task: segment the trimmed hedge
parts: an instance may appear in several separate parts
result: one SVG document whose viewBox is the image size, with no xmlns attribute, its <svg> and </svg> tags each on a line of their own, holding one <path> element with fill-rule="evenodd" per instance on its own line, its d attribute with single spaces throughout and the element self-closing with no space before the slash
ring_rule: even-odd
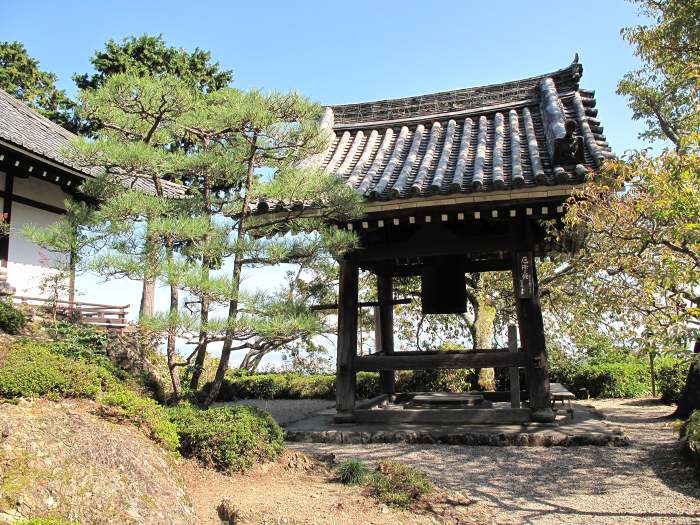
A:
<svg viewBox="0 0 700 525">
<path fill-rule="evenodd" d="M 283 450 L 283 432 L 269 413 L 250 406 L 230 406 L 210 408 L 205 410 L 197 408 L 187 403 L 182 403 L 169 409 L 171 419 L 175 423 L 180 440 L 180 452 L 187 457 L 194 457 L 206 466 L 230 473 L 245 470 L 260 461 L 268 461 L 277 458 Z"/>
<path fill-rule="evenodd" d="M 597 398 L 627 398 L 651 395 L 651 379 L 648 361 L 629 358 L 620 362 L 580 362 L 568 359 L 551 362 L 550 381 L 562 383 L 575 394 Z M 249 373 L 239 370 L 232 370 L 225 377 L 217 401 L 233 401 L 237 399 L 295 399 L 318 398 L 333 399 L 335 395 L 335 377 L 331 375 L 304 375 L 296 373 Z M 473 369 L 400 371 L 396 375 L 397 391 L 434 391 L 459 392 L 478 390 L 477 375 Z M 656 359 L 656 371 L 657 387 L 664 402 L 676 402 L 685 383 L 687 368 L 683 361 L 668 357 Z M 379 374 L 374 372 L 358 372 L 356 389 L 358 397 L 365 399 L 381 394 Z M 500 378 L 499 389 L 507 388 L 507 382 Z M 209 385 L 205 385 L 204 392 L 208 391 Z"/>
<path fill-rule="evenodd" d="M 570 390 L 577 395 L 585 391 L 587 395 L 596 398 L 625 398 L 638 397 L 650 394 L 651 388 L 651 379 L 648 365 L 640 361 L 629 361 L 627 362 L 613 363 L 577 364 L 573 362 L 569 362 L 552 367 L 550 378 L 551 382 L 560 382 Z"/>
<path fill-rule="evenodd" d="M 316 398 L 333 399 L 335 395 L 335 375 L 304 375 L 296 373 L 259 373 L 252 374 L 239 370 L 232 370 L 226 375 L 216 401 L 233 401 L 237 399 L 301 399 Z M 398 371 L 396 377 L 397 391 L 436 391 L 461 392 L 476 388 L 476 376 L 473 370 L 426 370 L 414 372 Z M 381 391 L 380 376 L 375 372 L 357 372 L 356 392 L 359 398 L 366 399 L 379 395 Z M 207 384 L 202 391 L 207 392 L 211 385 Z"/>
<path fill-rule="evenodd" d="M 579 362 L 569 359 L 551 363 L 550 381 L 561 383 L 577 395 L 585 394 L 595 398 L 625 398 L 651 395 L 651 378 L 648 361 L 631 358 L 621 362 Z M 655 360 L 655 372 L 657 389 L 663 402 L 670 403 L 677 402 L 685 384 L 688 366 L 683 360 L 670 357 L 660 357 Z"/>
</svg>

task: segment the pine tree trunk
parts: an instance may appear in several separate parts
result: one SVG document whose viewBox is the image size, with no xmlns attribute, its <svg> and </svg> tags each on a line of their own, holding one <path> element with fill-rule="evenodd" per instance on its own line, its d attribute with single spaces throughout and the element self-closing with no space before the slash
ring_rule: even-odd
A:
<svg viewBox="0 0 700 525">
<path fill-rule="evenodd" d="M 253 350 L 249 350 L 244 357 L 240 363 L 239 368 L 251 372 L 255 372 L 260 363 L 264 354 Z"/>
<path fill-rule="evenodd" d="M 241 280 L 243 254 L 239 252 L 246 234 L 245 219 L 248 213 L 255 166 L 255 157 L 257 150 L 257 134 L 254 134 L 251 139 L 250 152 L 247 162 L 246 182 L 244 188 L 244 196 L 237 229 L 237 239 L 238 249 L 235 254 L 231 284 L 231 292 L 232 296 L 229 304 L 228 321 L 232 326 L 238 316 L 239 302 L 239 296 Z M 209 406 L 217 397 L 228 367 L 233 344 L 234 333 L 232 328 L 227 328 L 225 338 L 215 377 L 210 390 L 204 402 L 204 406 Z"/>
<path fill-rule="evenodd" d="M 77 259 L 77 254 L 75 249 L 71 249 L 69 256 L 69 281 L 68 290 L 69 312 L 72 319 L 74 316 L 75 303 L 76 289 L 76 281 Z"/>
<path fill-rule="evenodd" d="M 145 227 L 147 229 L 143 251 L 144 251 L 145 261 L 142 289 L 142 294 L 139 315 L 141 317 L 150 317 L 154 315 L 155 311 L 155 304 L 156 282 L 157 278 L 155 270 L 158 262 L 155 253 L 156 248 L 159 243 L 151 234 L 148 222 Z"/>
<path fill-rule="evenodd" d="M 207 344 L 208 331 L 206 327 L 209 320 L 209 311 L 211 304 L 211 295 L 206 291 L 201 297 L 200 314 L 200 330 L 199 334 L 193 373 L 190 381 L 190 388 L 194 391 L 198 389 L 206 358 L 208 342 Z M 211 226 L 211 196 L 210 179 L 206 172 L 201 175 L 203 175 L 203 207 L 204 211 L 209 217 L 209 223 Z M 202 256 L 202 281 L 208 281 L 210 274 L 210 259 L 206 256 Z M 209 140 L 205 137 L 203 146 L 205 151 L 209 149 Z M 205 245 L 208 241 L 208 234 L 203 237 Z"/>
<path fill-rule="evenodd" d="M 205 406 L 209 406 L 217 397 L 227 370 L 229 365 L 233 342 L 233 334 L 229 328 L 226 334 L 219 361 L 215 377 L 210 390 L 204 403 Z M 238 298 L 240 287 L 241 275 L 242 267 L 240 254 L 237 254 L 234 265 L 233 274 L 231 285 L 231 292 L 234 299 L 230 300 L 228 318 L 231 323 L 237 318 L 239 305 Z M 241 232 L 239 227 L 239 236 Z"/>
<path fill-rule="evenodd" d="M 146 316 L 153 316 L 155 312 L 155 289 L 156 281 L 155 277 L 149 276 L 144 276 L 142 287 L 142 294 L 139 313 L 139 317 Z"/>
<path fill-rule="evenodd" d="M 208 334 L 206 329 L 202 328 L 200 331 L 198 341 L 197 351 L 194 364 L 194 368 L 190 382 L 190 388 L 194 390 L 198 389 L 205 362 L 207 350 L 207 338 Z M 206 294 L 201 297 L 200 320 L 201 326 L 204 327 L 208 321 L 210 304 L 210 298 L 208 294 Z"/>
<path fill-rule="evenodd" d="M 179 400 L 182 396 L 182 392 L 177 361 L 176 341 L 177 337 L 177 317 L 179 309 L 179 284 L 171 279 L 170 286 L 170 305 L 169 312 L 170 324 L 167 337 L 166 350 L 167 362 L 173 389 L 174 399 Z M 172 242 L 167 245 L 167 256 L 169 261 L 173 261 L 173 251 Z"/>
<path fill-rule="evenodd" d="M 671 417 L 682 419 L 687 419 L 694 410 L 700 409 L 700 368 L 697 359 L 700 352 L 700 340 L 696 340 L 694 346 L 694 360 L 689 370 L 684 388 L 675 411 Z"/>
<path fill-rule="evenodd" d="M 177 334 L 177 330 L 176 326 L 171 326 L 168 330 L 167 344 L 166 349 L 167 360 L 175 399 L 180 399 L 182 395 L 182 391 L 177 362 L 176 340 Z M 170 288 L 170 307 L 171 323 L 178 312 L 179 302 L 179 291 L 177 283 L 171 283 Z"/>
</svg>

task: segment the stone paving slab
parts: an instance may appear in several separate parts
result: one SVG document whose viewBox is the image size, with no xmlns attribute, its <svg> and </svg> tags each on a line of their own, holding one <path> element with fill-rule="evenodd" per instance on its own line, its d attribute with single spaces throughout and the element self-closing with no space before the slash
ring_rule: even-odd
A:
<svg viewBox="0 0 700 525">
<path fill-rule="evenodd" d="M 613 446 L 625 446 L 629 444 L 629 440 L 620 429 L 603 420 L 603 416 L 590 405 L 574 403 L 574 419 L 567 415 L 560 414 L 554 423 L 529 423 L 521 425 L 425 425 L 397 424 L 389 426 L 378 424 L 340 424 L 334 422 L 335 409 L 327 409 L 288 425 L 285 431 L 285 439 L 290 442 L 349 444 L 380 443 L 448 444 L 453 445 L 516 446 L 576 446 L 580 445 Z"/>
</svg>

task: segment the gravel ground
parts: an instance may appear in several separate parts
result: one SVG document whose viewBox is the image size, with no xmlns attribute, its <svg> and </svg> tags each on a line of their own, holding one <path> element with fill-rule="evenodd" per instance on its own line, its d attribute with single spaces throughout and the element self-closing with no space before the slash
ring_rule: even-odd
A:
<svg viewBox="0 0 700 525">
<path fill-rule="evenodd" d="M 368 461 L 395 459 L 409 463 L 426 471 L 439 486 L 461 492 L 468 496 L 491 504 L 497 509 L 499 522 L 545 524 L 553 523 L 590 524 L 647 523 L 679 524 L 700 523 L 700 488 L 690 469 L 683 465 L 673 423 L 664 417 L 672 412 L 671 408 L 651 400 L 606 400 L 594 402 L 595 406 L 605 414 L 608 420 L 622 427 L 633 443 L 628 447 L 506 447 L 387 444 L 367 445 L 340 445 L 305 443 L 289 443 L 288 448 L 313 453 L 335 453 L 339 458 L 358 457 Z"/>
<path fill-rule="evenodd" d="M 321 410 L 334 407 L 334 401 L 323 399 L 314 399 L 292 400 L 283 399 L 271 400 L 249 399 L 243 399 L 233 403 L 216 403 L 215 406 L 222 406 L 230 404 L 238 404 L 254 406 L 269 411 L 278 423 L 283 426 L 302 419 Z"/>
</svg>

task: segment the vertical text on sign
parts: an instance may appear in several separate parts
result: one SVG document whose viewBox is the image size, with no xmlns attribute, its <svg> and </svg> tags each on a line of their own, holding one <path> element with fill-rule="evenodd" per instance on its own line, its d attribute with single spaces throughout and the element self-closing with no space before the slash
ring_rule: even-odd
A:
<svg viewBox="0 0 700 525">
<path fill-rule="evenodd" d="M 521 252 L 517 254 L 517 269 L 518 273 L 517 277 L 518 281 L 518 294 L 519 298 L 532 298 L 533 296 L 534 287 L 532 267 L 533 261 L 532 252 Z"/>
</svg>

